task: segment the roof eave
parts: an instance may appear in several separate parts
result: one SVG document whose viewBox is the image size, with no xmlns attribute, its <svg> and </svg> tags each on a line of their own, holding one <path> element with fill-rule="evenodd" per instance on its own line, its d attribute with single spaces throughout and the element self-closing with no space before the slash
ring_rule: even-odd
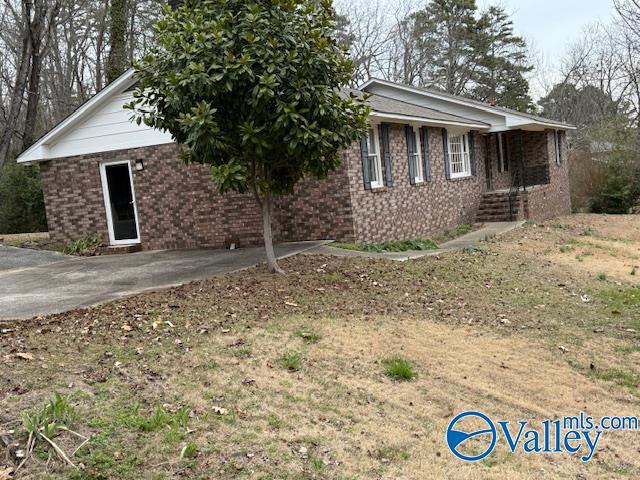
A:
<svg viewBox="0 0 640 480">
<path fill-rule="evenodd" d="M 449 126 L 483 131 L 487 131 L 491 128 L 488 124 L 459 122 L 431 119 L 424 117 L 420 117 L 397 114 L 393 114 L 382 112 L 372 111 L 369 116 L 382 120 L 386 120 L 397 123 L 415 123 L 429 126 L 444 127 Z"/>
<path fill-rule="evenodd" d="M 406 85 L 399 84 L 381 79 L 373 78 L 368 80 L 358 88 L 365 92 L 369 86 L 376 83 L 403 90 L 428 97 L 434 97 L 440 100 L 447 101 L 460 105 L 476 109 L 499 116 L 508 117 L 508 116 L 522 118 L 523 120 L 522 125 L 543 125 L 549 128 L 568 130 L 575 130 L 576 126 L 550 121 L 540 121 L 534 120 L 526 116 L 519 115 L 518 112 L 508 112 L 499 108 L 495 108 L 489 105 L 480 105 L 477 103 L 468 101 L 461 97 L 453 98 L 449 95 L 440 95 L 437 93 Z M 494 131 L 504 131 L 503 129 Z"/>
<path fill-rule="evenodd" d="M 136 82 L 134 69 L 129 69 L 105 88 L 96 94 L 78 108 L 64 120 L 44 135 L 31 146 L 20 154 L 16 159 L 17 163 L 28 164 L 41 161 L 48 160 L 49 145 L 54 144 L 57 139 L 69 129 L 81 121 L 94 110 L 99 107 L 116 92 L 119 92 L 129 87 Z"/>
<path fill-rule="evenodd" d="M 549 129 L 556 130 L 576 130 L 577 127 L 570 125 L 547 122 L 530 121 L 530 122 L 491 127 L 488 131 L 488 133 L 494 133 L 519 130 L 530 131 L 541 131 Z"/>
</svg>

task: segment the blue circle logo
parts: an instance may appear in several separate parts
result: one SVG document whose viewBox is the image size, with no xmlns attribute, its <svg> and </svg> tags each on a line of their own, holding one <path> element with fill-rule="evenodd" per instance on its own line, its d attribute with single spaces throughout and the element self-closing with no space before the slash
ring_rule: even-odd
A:
<svg viewBox="0 0 640 480">
<path fill-rule="evenodd" d="M 482 413 L 474 411 L 468 411 L 459 414 L 450 422 L 446 432 L 446 440 L 449 447 L 453 454 L 462 460 L 472 462 L 480 460 L 491 454 L 495 447 L 497 438 L 497 434 L 495 426 L 490 418 L 486 415 Z M 466 442 L 473 438 L 486 438 L 489 442 L 488 446 L 479 454 L 468 455 L 461 452 Z M 455 427 L 465 419 L 470 419 L 469 423 L 480 424 L 480 428 L 476 428 L 472 431 L 464 431 Z"/>
</svg>

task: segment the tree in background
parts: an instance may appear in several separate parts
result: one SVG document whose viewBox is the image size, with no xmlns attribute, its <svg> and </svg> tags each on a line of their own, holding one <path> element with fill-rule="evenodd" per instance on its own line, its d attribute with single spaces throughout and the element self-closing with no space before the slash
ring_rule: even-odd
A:
<svg viewBox="0 0 640 480">
<path fill-rule="evenodd" d="M 477 30 L 474 36 L 474 42 L 473 49 L 479 57 L 477 69 L 472 79 L 475 84 L 470 95 L 475 99 L 525 112 L 531 110 L 533 101 L 529 95 L 529 84 L 525 76 L 533 68 L 528 61 L 527 45 L 523 38 L 515 35 L 512 21 L 502 7 L 491 6 L 481 16 L 477 23 Z"/>
<path fill-rule="evenodd" d="M 18 166 L 14 161 L 8 161 L 0 170 L 0 233 L 10 234 L 15 233 L 47 231 L 47 227 L 43 196 L 40 185 L 39 172 L 37 167 Z"/>
<path fill-rule="evenodd" d="M 590 152 L 597 158 L 602 175 L 601 181 L 590 198 L 589 205 L 590 212 L 598 213 L 624 214 L 630 213 L 633 207 L 637 205 L 640 200 L 640 161 L 636 147 L 636 129 L 629 126 L 629 120 L 623 116 L 618 116 L 602 120 L 588 128 L 588 136 L 591 140 Z"/>
<path fill-rule="evenodd" d="M 610 24 L 600 22 L 587 28 L 582 37 L 570 47 L 559 72 L 561 80 L 550 88 L 548 92 L 539 102 L 544 116 L 572 123 L 578 127 L 571 137 L 571 157 L 572 203 L 575 208 L 597 212 L 618 213 L 627 213 L 631 207 L 640 203 L 640 77 L 640 4 L 635 0 L 616 0 L 614 4 L 618 15 Z"/>
<path fill-rule="evenodd" d="M 363 104 L 341 92 L 341 88 L 352 80 L 353 66 L 333 37 L 336 27 L 335 16 L 330 1 L 304 0 L 186 0 L 184 5 L 166 14 L 156 27 L 157 45 L 136 67 L 140 80 L 131 106 L 138 115 L 138 121 L 171 133 L 175 141 L 186 146 L 185 157 L 187 161 L 210 165 L 212 177 L 222 191 L 252 192 L 262 212 L 265 248 L 270 272 L 281 272 L 274 255 L 271 226 L 274 196 L 292 192 L 295 185 L 305 176 L 323 177 L 340 165 L 339 151 L 367 133 L 368 110 Z"/>
<path fill-rule="evenodd" d="M 152 36 L 150 25 L 160 17 L 162 0 L 116 0 L 111 4 L 102 0 L 1 0 L 0 5 L 0 120 L 0 180 L 3 184 L 3 194 L 0 209 L 1 228 L 26 231 L 43 226 L 44 207 L 41 201 L 29 200 L 43 197 L 41 193 L 33 190 L 38 184 L 37 169 L 31 168 L 20 171 L 13 161 L 18 152 L 29 147 L 36 138 L 59 122 L 106 84 L 106 59 L 110 53 L 121 52 L 110 59 L 118 66 L 109 73 L 111 79 L 123 71 L 133 58 L 143 54 Z M 119 12 L 114 36 L 110 30 L 111 6 Z M 22 228 L 17 228 L 19 215 L 25 215 Z M 116 39 L 115 51 L 112 45 L 112 37 Z M 18 208 L 22 202 L 26 208 Z M 39 214 L 33 208 L 41 208 Z M 33 222 L 34 217 L 43 220 Z"/>
<path fill-rule="evenodd" d="M 110 33 L 110 47 L 106 72 L 107 82 L 112 82 L 126 70 L 128 62 L 127 50 L 128 0 L 111 0 L 109 11 Z"/>
<path fill-rule="evenodd" d="M 389 17 L 390 11 L 380 16 L 381 6 L 374 1 L 364 10 L 352 7 L 347 10 L 351 38 L 351 54 L 356 64 L 360 83 L 374 75 L 401 83 L 432 88 L 527 112 L 533 108 L 526 76 L 531 70 L 526 42 L 514 33 L 513 22 L 502 7 L 491 6 L 480 12 L 474 0 L 430 0 L 422 9 L 414 10 L 409 3 L 400 2 L 395 11 L 396 23 L 390 29 L 385 27 L 384 16 Z"/>
<path fill-rule="evenodd" d="M 591 126 L 596 124 L 604 119 L 608 119 L 616 116 L 620 110 L 619 102 L 615 101 L 599 88 L 591 85 L 586 85 L 580 88 L 570 83 L 561 83 L 555 85 L 549 93 L 538 101 L 543 116 L 571 124 L 582 128 Z"/>
<path fill-rule="evenodd" d="M 40 94 L 41 79 L 44 57 L 49 47 L 51 35 L 56 27 L 61 6 L 60 0 L 22 0 L 19 6 L 5 0 L 8 18 L 12 18 L 16 32 L 8 32 L 14 36 L 18 34 L 19 44 L 15 44 L 15 61 L 10 83 L 7 87 L 8 95 L 8 109 L 3 111 L 5 117 L 0 134 L 0 168 L 9 158 L 15 137 L 20 135 L 23 147 L 30 144 L 35 136 L 40 102 Z M 24 103 L 26 103 L 26 114 L 22 116 Z"/>
<path fill-rule="evenodd" d="M 423 55 L 422 70 L 420 75 L 422 84 L 439 88 L 449 93 L 457 95 L 465 93 L 470 82 L 475 74 L 479 58 L 478 53 L 473 49 L 477 37 L 475 16 L 477 9 L 475 0 L 433 0 L 423 9 L 411 15 L 414 29 L 412 33 L 415 38 L 415 48 Z"/>
</svg>

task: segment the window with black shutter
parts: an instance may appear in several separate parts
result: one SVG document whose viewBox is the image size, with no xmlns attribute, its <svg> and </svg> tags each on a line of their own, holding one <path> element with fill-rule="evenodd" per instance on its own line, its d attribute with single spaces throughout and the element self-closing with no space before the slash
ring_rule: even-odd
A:
<svg viewBox="0 0 640 480">
<path fill-rule="evenodd" d="M 410 125 L 406 125 L 405 129 L 406 135 L 407 151 L 407 155 L 409 170 L 409 176 L 410 184 L 414 185 L 420 183 L 424 182 L 424 168 L 422 159 L 423 155 L 419 129 L 415 128 Z"/>
</svg>

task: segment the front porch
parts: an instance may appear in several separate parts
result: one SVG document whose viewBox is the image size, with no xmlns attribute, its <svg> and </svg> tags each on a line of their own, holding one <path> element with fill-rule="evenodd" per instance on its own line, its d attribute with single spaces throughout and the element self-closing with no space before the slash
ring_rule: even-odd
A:
<svg viewBox="0 0 640 480">
<path fill-rule="evenodd" d="M 541 131 L 532 131 L 516 130 L 512 131 L 492 133 L 485 136 L 487 154 L 485 158 L 486 186 L 487 190 L 484 194 L 477 215 L 477 222 L 512 221 L 530 219 L 529 192 L 544 189 L 551 184 L 551 170 L 552 154 L 550 145 L 553 145 L 554 132 L 549 130 Z M 552 153 L 555 157 L 555 148 Z"/>
</svg>

